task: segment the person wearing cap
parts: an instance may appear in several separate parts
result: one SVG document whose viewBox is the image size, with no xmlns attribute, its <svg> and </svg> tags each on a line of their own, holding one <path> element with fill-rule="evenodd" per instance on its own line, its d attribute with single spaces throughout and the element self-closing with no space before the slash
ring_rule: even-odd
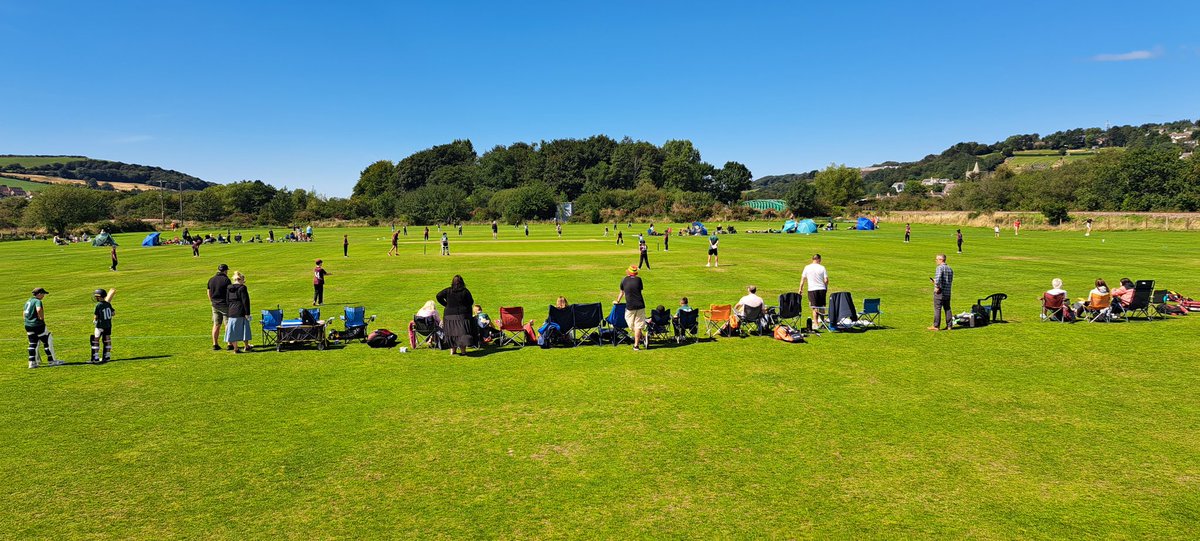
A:
<svg viewBox="0 0 1200 541">
<path fill-rule="evenodd" d="M 228 289 L 231 281 L 227 275 L 228 266 L 223 263 L 218 266 L 217 274 L 208 280 L 207 293 L 212 309 L 212 319 L 213 325 L 211 333 L 213 351 L 217 351 L 221 349 L 218 343 L 222 324 L 226 320 L 228 312 L 228 303 L 227 299 Z M 228 348 L 233 350 L 233 345 L 229 343 Z"/>
<path fill-rule="evenodd" d="M 631 265 L 627 270 L 627 276 L 621 281 L 619 294 L 613 304 L 619 304 L 623 298 L 626 302 L 625 318 L 627 325 L 632 331 L 634 335 L 633 351 L 639 351 L 646 323 L 645 310 L 646 305 L 642 294 L 643 284 L 642 280 L 638 275 L 639 268 L 635 265 Z"/>
<path fill-rule="evenodd" d="M 323 304 L 323 290 L 325 282 L 325 276 L 329 274 L 322 266 L 323 261 L 320 258 L 315 261 L 315 267 L 313 273 L 313 283 L 314 289 L 313 306 L 319 306 Z"/>
<path fill-rule="evenodd" d="M 93 299 L 96 303 L 94 310 L 94 332 L 90 338 L 91 346 L 91 363 L 96 364 L 103 362 L 109 362 L 111 358 L 112 342 L 111 338 L 112 330 L 112 320 L 115 310 L 111 304 L 111 300 L 115 294 L 115 289 L 110 289 L 106 292 L 102 289 L 96 289 L 93 294 Z M 100 355 L 100 346 L 103 342 L 103 356 Z"/>
<path fill-rule="evenodd" d="M 32 296 L 25 304 L 23 312 L 25 328 L 28 340 L 29 369 L 37 368 L 39 364 L 38 343 L 41 342 L 50 366 L 56 366 L 64 364 L 54 358 L 53 340 L 50 332 L 46 329 L 44 309 L 42 299 L 49 293 L 44 288 L 38 287 L 32 291 Z"/>
</svg>

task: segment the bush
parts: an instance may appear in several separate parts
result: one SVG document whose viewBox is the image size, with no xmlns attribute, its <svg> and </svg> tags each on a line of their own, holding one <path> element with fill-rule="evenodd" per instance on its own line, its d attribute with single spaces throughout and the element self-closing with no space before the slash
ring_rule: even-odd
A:
<svg viewBox="0 0 1200 541">
<path fill-rule="evenodd" d="M 111 233 L 146 232 L 151 232 L 156 231 L 156 227 L 152 224 L 135 218 L 124 217 L 113 220 L 98 222 L 94 223 L 82 228 L 82 231 L 93 232 L 97 232 L 103 229 Z"/>
<path fill-rule="evenodd" d="M 1041 212 L 1050 225 L 1059 225 L 1070 220 L 1067 206 L 1060 203 L 1047 203 L 1042 206 Z"/>
</svg>

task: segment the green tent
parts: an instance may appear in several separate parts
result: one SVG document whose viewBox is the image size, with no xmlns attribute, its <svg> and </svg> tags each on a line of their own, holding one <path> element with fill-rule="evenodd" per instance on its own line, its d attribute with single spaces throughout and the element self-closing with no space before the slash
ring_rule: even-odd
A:
<svg viewBox="0 0 1200 541">
<path fill-rule="evenodd" d="M 107 232 L 102 232 L 93 239 L 92 245 L 97 247 L 110 246 L 116 246 L 118 245 Z"/>
</svg>

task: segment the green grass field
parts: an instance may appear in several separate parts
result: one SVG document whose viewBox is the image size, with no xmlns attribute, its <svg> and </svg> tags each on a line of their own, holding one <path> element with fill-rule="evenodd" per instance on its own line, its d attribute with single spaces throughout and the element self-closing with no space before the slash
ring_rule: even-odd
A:
<svg viewBox="0 0 1200 541">
<path fill-rule="evenodd" d="M 1024 168 L 1039 165 L 1048 167 L 1060 162 L 1069 163 L 1088 159 L 1096 155 L 1096 151 L 1086 150 L 1078 150 L 1070 151 L 1064 156 L 1060 156 L 1057 151 L 1045 150 L 1037 150 L 1033 151 L 1018 151 L 1004 162 L 1010 166 L 1017 168 Z"/>
<path fill-rule="evenodd" d="M 0 167 L 6 166 L 15 163 L 19 164 L 25 167 L 35 167 L 43 165 L 48 165 L 56 163 L 67 163 L 73 161 L 87 160 L 88 157 L 78 156 L 0 156 Z"/>
<path fill-rule="evenodd" d="M 5 185 L 11 187 L 18 187 L 23 189 L 28 192 L 37 192 L 45 189 L 52 185 L 49 184 L 29 181 L 7 177 L 0 175 L 0 185 Z"/>
<path fill-rule="evenodd" d="M 1095 277 L 1154 279 L 1163 287 L 1200 295 L 1200 243 L 1193 233 L 1144 231 L 1097 234 L 1031 231 L 994 240 L 990 231 L 966 229 L 966 254 L 953 254 L 953 228 L 914 225 L 912 244 L 901 243 L 903 225 L 885 224 L 876 232 L 837 231 L 808 236 L 739 234 L 722 238 L 720 268 L 704 268 L 706 240 L 676 237 L 666 253 L 652 239 L 651 266 L 644 274 L 648 304 L 673 306 L 683 294 L 696 306 L 734 302 L 752 282 L 767 301 L 798 286 L 800 270 L 814 251 L 824 254 L 833 290 L 882 299 L 884 327 L 859 334 L 828 334 L 794 345 L 755 336 L 633 352 L 627 347 L 488 349 L 465 358 L 434 351 L 371 350 L 361 343 L 330 350 L 260 351 L 242 355 L 209 350 L 205 282 L 221 261 L 247 274 L 254 311 L 279 305 L 291 312 L 310 301 L 312 260 L 321 256 L 329 272 L 325 316 L 347 304 L 365 304 L 379 326 L 403 333 L 411 314 L 458 273 L 494 318 L 500 305 L 522 305 L 540 323 L 554 297 L 609 304 L 625 267 L 637 260 L 634 235 L 620 248 L 596 226 L 569 225 L 562 240 L 543 224 L 528 239 L 509 226 L 495 242 L 483 226 L 468 226 L 464 238 L 451 233 L 452 257 L 440 257 L 432 240 L 426 253 L 413 227 L 398 257 L 386 258 L 388 229 L 318 230 L 314 244 L 205 246 L 197 259 L 184 247 L 140 248 L 141 234 L 120 234 L 120 272 L 108 272 L 108 249 L 30 241 L 0 243 L 9 316 L 0 381 L 1 537 L 98 539 L 411 537 L 492 538 L 1195 538 L 1200 528 L 1200 356 L 1193 354 L 1200 317 L 1110 324 L 1041 324 L 1037 298 L 1059 276 L 1073 298 L 1085 295 Z M 1006 325 L 929 333 L 933 256 L 949 251 L 957 312 L 989 293 L 1006 292 Z M 46 313 L 65 367 L 28 370 L 17 310 L 35 286 L 47 287 Z M 114 362 L 87 365 L 92 289 L 117 287 Z M 341 234 L 350 234 L 350 258 L 340 256 Z"/>
</svg>

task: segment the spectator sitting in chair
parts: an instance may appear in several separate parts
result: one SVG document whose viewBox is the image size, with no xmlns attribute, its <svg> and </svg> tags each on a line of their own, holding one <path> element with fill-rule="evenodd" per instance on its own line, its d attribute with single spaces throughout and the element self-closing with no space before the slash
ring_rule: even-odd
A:
<svg viewBox="0 0 1200 541">
<path fill-rule="evenodd" d="M 1082 317 L 1085 312 L 1091 308 L 1091 299 L 1094 297 L 1100 297 L 1110 293 L 1106 283 L 1103 279 L 1098 278 L 1095 282 L 1095 288 L 1089 292 L 1089 297 L 1075 303 L 1072 308 L 1077 317 Z"/>
<path fill-rule="evenodd" d="M 744 317 L 745 308 L 749 307 L 753 308 L 757 307 L 761 308 L 764 304 L 763 299 L 756 294 L 756 286 L 752 285 L 747 287 L 747 294 L 740 299 L 734 307 L 735 312 L 739 318 Z"/>
<path fill-rule="evenodd" d="M 1046 291 L 1045 295 L 1050 296 L 1061 295 L 1064 300 L 1063 303 L 1062 317 L 1068 320 L 1074 319 L 1074 312 L 1071 311 L 1067 305 L 1069 296 L 1066 291 L 1062 289 L 1063 283 L 1060 278 L 1054 278 L 1052 281 L 1052 288 Z"/>
<path fill-rule="evenodd" d="M 416 317 L 431 317 L 438 326 L 441 327 L 441 319 L 439 316 L 437 309 L 437 303 L 433 300 L 429 300 L 415 314 Z"/>
<path fill-rule="evenodd" d="M 680 306 L 675 313 L 672 320 L 673 326 L 676 332 L 676 336 L 677 338 L 682 330 L 680 326 L 679 319 L 683 313 L 695 311 L 689 304 L 689 300 L 687 297 L 683 297 L 680 302 Z M 695 333 L 695 325 L 691 328 Z"/>
<path fill-rule="evenodd" d="M 555 303 L 555 307 L 559 309 L 565 309 L 569 307 L 569 304 L 565 296 L 559 296 Z"/>
<path fill-rule="evenodd" d="M 1114 306 L 1118 306 L 1122 308 L 1129 305 L 1133 300 L 1135 284 L 1128 278 L 1120 278 L 1121 286 L 1112 291 L 1114 303 Z"/>
</svg>

